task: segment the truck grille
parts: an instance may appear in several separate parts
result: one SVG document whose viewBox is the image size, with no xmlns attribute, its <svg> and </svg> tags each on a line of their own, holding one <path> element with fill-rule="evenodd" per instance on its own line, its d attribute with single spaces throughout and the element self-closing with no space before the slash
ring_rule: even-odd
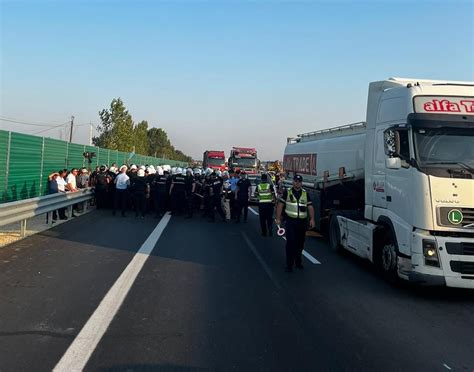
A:
<svg viewBox="0 0 474 372">
<path fill-rule="evenodd" d="M 467 208 L 445 207 L 439 207 L 439 221 L 440 225 L 452 227 L 464 227 L 468 225 L 474 224 L 474 208 Z M 452 223 L 449 219 L 449 215 L 453 210 L 462 212 L 463 219 L 461 223 L 457 224 Z M 472 228 L 474 232 L 474 227 L 472 227 Z"/>
<path fill-rule="evenodd" d="M 451 270 L 458 273 L 470 275 L 474 275 L 474 262 L 451 261 L 450 261 Z"/>
<path fill-rule="evenodd" d="M 449 254 L 458 255 L 474 255 L 474 243 L 470 243 L 466 242 L 456 243 L 455 243 L 450 242 L 446 243 L 446 249 Z"/>
</svg>

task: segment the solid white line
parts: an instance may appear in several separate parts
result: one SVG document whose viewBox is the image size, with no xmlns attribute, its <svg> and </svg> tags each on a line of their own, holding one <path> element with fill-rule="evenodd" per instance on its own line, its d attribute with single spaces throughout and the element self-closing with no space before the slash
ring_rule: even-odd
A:
<svg viewBox="0 0 474 372">
<path fill-rule="evenodd" d="M 171 217 L 168 212 L 161 220 L 114 284 L 102 300 L 98 307 L 93 313 L 56 366 L 53 371 L 81 371 L 86 365 L 90 357 L 115 316 L 138 275 L 154 248 L 169 221 Z"/>
<path fill-rule="evenodd" d="M 253 209 L 254 208 L 249 207 L 248 209 L 254 214 L 258 216 L 260 214 Z"/>
<path fill-rule="evenodd" d="M 303 250 L 302 254 L 312 263 L 315 264 L 321 264 L 321 262 L 319 261 L 307 252 L 308 251 Z M 249 206 L 249 210 L 251 210 L 255 215 L 259 215 L 259 213 L 255 211 L 250 207 Z M 286 241 L 286 237 L 284 236 L 281 237 Z"/>
</svg>

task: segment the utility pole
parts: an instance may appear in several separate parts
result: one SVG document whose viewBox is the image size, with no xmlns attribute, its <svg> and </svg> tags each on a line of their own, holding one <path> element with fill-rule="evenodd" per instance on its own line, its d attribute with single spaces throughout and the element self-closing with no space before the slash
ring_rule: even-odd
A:
<svg viewBox="0 0 474 372">
<path fill-rule="evenodd" d="M 90 122 L 89 133 L 89 145 L 92 146 L 92 139 L 93 131 L 92 122 Z"/>
<path fill-rule="evenodd" d="M 72 141 L 73 130 L 74 120 L 74 116 L 71 116 L 70 129 L 69 143 L 73 142 Z"/>
</svg>

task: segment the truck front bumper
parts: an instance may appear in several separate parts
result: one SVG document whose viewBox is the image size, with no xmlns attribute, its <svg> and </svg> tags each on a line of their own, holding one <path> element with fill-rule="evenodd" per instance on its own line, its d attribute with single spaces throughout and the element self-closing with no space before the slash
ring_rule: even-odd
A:
<svg viewBox="0 0 474 372">
<path fill-rule="evenodd" d="M 417 229 L 412 234 L 412 246 L 411 267 L 410 269 L 407 261 L 403 268 L 405 269 L 404 273 L 408 280 L 419 283 L 429 285 L 445 285 L 449 287 L 468 288 L 474 288 L 474 255 L 466 251 L 458 251 L 457 254 L 449 253 L 447 245 L 459 245 L 469 247 L 474 246 L 474 237 L 462 237 L 433 235 L 426 231 Z M 428 240 L 436 243 L 438 257 L 439 259 L 439 267 L 427 265 L 423 251 L 423 240 Z"/>
</svg>

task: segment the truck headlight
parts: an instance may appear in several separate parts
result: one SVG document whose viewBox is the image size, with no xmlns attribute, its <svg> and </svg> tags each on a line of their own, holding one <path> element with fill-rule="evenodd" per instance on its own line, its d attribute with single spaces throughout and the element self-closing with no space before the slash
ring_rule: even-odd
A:
<svg viewBox="0 0 474 372">
<path fill-rule="evenodd" d="M 430 266 L 436 267 L 440 267 L 440 263 L 439 258 L 437 246 L 435 241 L 423 239 L 422 246 L 423 244 L 423 252 L 425 260 L 425 265 Z"/>
</svg>

